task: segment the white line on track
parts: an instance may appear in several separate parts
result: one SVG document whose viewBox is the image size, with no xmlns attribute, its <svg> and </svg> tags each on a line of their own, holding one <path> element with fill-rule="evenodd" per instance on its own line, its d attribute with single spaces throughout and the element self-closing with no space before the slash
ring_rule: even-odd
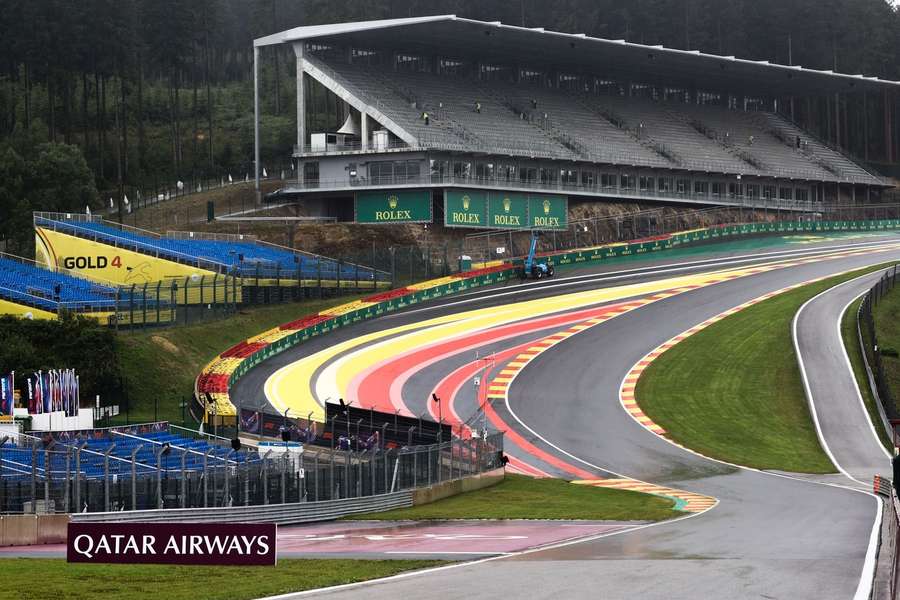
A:
<svg viewBox="0 0 900 600">
<path fill-rule="evenodd" d="M 310 596 L 377 585 L 409 578 L 505 559 L 509 556 L 517 556 L 579 544 L 651 528 L 680 522 L 703 515 L 718 505 L 718 499 L 715 505 L 702 512 L 688 514 L 678 518 L 641 525 L 632 528 L 575 539 L 555 544 L 512 553 L 508 555 L 494 556 L 477 560 L 399 574 L 378 579 L 273 596 L 262 598 L 258 600 L 291 600 Z M 852 487 L 829 483 L 811 481 L 777 473 L 772 473 L 703 456 L 698 453 L 694 453 L 714 462 L 766 475 L 807 483 L 849 490 L 860 493 L 871 494 Z M 511 408 L 507 397 L 506 406 L 513 418 L 523 427 L 547 444 L 570 458 L 593 468 L 623 477 L 611 470 L 594 464 L 564 450 L 535 431 L 521 420 Z M 412 311 L 407 311 L 401 314 L 408 314 L 476 301 L 482 298 L 478 298 Z M 678 445 L 663 437 L 651 432 L 650 433 L 685 451 L 692 452 L 688 449 Z M 873 530 L 874 540 L 870 537 L 870 551 L 873 541 L 877 544 L 877 530 Z M 843 247 L 864 247 L 877 244 L 854 244 Z M 876 522 L 880 522 L 881 512 L 881 503 L 878 499 L 878 518 Z M 747 256 L 758 257 L 782 253 L 765 253 Z M 518 290 L 497 295 L 506 295 L 523 292 L 526 290 Z M 821 251 L 839 249 L 835 245 Z M 698 263 L 675 263 L 685 265 Z M 627 272 L 641 271 L 641 269 L 635 269 Z M 508 390 L 514 381 L 509 381 Z M 590 276 L 576 276 L 581 279 Z M 525 284 L 530 288 L 534 284 Z M 642 427 L 646 428 L 643 424 L 637 423 Z M 711 260 L 697 262 L 711 262 Z M 811 253 L 801 253 L 806 255 Z"/>
<path fill-rule="evenodd" d="M 853 477 L 840 463 L 832 452 L 821 428 L 815 403 L 797 336 L 797 324 L 804 309 L 815 300 L 846 285 L 871 276 L 872 272 L 847 281 L 823 291 L 805 302 L 796 313 L 792 321 L 792 338 L 805 392 L 819 441 L 825 451 L 837 469 L 849 479 L 866 487 L 868 484 Z M 874 498 L 877 506 L 876 515 L 871 533 L 862 571 L 854 600 L 866 600 L 870 596 L 874 579 L 878 546 L 879 530 L 881 525 L 883 508 L 881 500 L 870 491 L 856 490 Z M 841 322 L 849 306 L 865 293 L 865 291 L 849 301 L 838 314 L 836 324 L 837 339 L 839 340 L 845 365 L 854 383 L 857 398 L 864 416 L 877 445 L 881 448 L 887 458 L 891 458 L 878 437 L 865 405 L 841 335 Z"/>
</svg>

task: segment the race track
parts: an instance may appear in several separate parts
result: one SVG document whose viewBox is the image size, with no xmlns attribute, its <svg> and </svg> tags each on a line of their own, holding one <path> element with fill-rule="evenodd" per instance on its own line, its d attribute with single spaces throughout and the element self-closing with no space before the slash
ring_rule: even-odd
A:
<svg viewBox="0 0 900 600">
<path fill-rule="evenodd" d="M 707 459 L 671 443 L 639 416 L 625 411 L 620 393 L 624 377 L 652 350 L 696 325 L 737 306 L 792 285 L 865 266 L 900 259 L 900 237 L 887 235 L 752 249 L 712 249 L 702 253 L 589 271 L 564 271 L 553 281 L 480 291 L 355 325 L 302 345 L 257 367 L 237 383 L 232 396 L 243 407 L 272 405 L 305 416 L 327 397 L 343 397 L 360 405 L 419 414 L 436 409 L 428 399 L 436 390 L 443 399 L 443 418 L 464 422 L 483 405 L 493 427 L 509 428 L 507 448 L 518 471 L 588 480 L 603 478 L 667 486 L 714 500 L 680 519 L 534 551 L 368 584 L 364 592 L 354 587 L 324 592 L 339 597 L 399 598 L 497 597 L 580 598 L 866 598 L 871 584 L 872 534 L 878 513 L 879 501 L 859 488 L 888 465 L 869 429 L 864 450 L 854 453 L 855 441 L 868 424 L 858 398 L 828 393 L 831 378 L 841 378 L 840 364 L 810 375 L 811 395 L 825 442 L 842 468 L 844 459 L 858 483 L 841 474 L 816 477 L 760 472 Z M 818 331 L 835 330 L 834 307 L 850 300 L 837 296 L 824 307 L 811 303 L 798 320 L 799 344 L 808 374 L 830 340 L 809 338 Z M 852 296 L 867 287 L 867 279 L 840 288 Z M 478 396 L 470 381 L 479 372 L 486 377 Z"/>
</svg>

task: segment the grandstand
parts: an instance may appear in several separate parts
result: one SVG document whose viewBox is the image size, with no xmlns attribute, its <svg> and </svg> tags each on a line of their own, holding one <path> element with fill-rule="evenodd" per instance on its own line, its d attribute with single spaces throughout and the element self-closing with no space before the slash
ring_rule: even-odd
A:
<svg viewBox="0 0 900 600">
<path fill-rule="evenodd" d="M 36 229 L 40 227 L 181 264 L 193 266 L 220 274 L 241 277 L 295 279 L 362 279 L 367 281 L 386 280 L 388 276 L 371 268 L 348 264 L 340 264 L 334 260 L 261 242 L 246 236 L 215 235 L 210 238 L 189 232 L 171 232 L 165 236 L 115 223 L 104 221 L 100 216 L 43 213 L 36 213 L 34 219 Z"/>
<path fill-rule="evenodd" d="M 283 191 L 325 215 L 348 214 L 352 203 L 356 222 L 429 222 L 426 212 L 395 210 L 404 189 L 421 191 L 415 202 L 430 206 L 453 189 L 496 190 L 503 194 L 522 193 L 541 198 L 552 193 L 581 198 L 816 210 L 821 202 L 877 200 L 891 184 L 845 149 L 860 146 L 862 133 L 842 126 L 851 121 L 845 98 L 861 95 L 888 105 L 900 84 L 875 78 L 707 54 L 478 21 L 447 15 L 440 16 L 300 27 L 255 40 L 256 69 L 261 47 L 291 44 L 298 62 L 298 135 L 294 152 L 299 177 Z M 308 87 L 328 90 L 344 107 L 345 123 L 338 129 L 309 131 L 305 100 Z M 393 208 L 372 219 L 359 210 L 359 196 L 374 191 Z M 883 162 L 890 163 L 895 125 L 885 116 Z M 865 143 L 878 137 L 867 124 Z"/>
<path fill-rule="evenodd" d="M 65 311 L 102 317 L 108 317 L 124 305 L 130 304 L 149 308 L 153 311 L 168 309 L 165 301 L 149 297 L 140 290 L 128 289 L 83 278 L 68 270 L 48 270 L 26 259 L 0 253 L 0 300 L 5 300 L 26 311 L 30 309 L 56 314 Z"/>
</svg>

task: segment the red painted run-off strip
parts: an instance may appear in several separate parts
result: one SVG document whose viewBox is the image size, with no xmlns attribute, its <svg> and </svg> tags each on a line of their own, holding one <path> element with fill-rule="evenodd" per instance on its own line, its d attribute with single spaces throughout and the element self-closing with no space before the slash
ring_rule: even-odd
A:
<svg viewBox="0 0 900 600">
<path fill-rule="evenodd" d="M 411 414 L 402 400 L 401 391 L 403 383 L 413 374 L 428 366 L 461 352 L 539 330 L 568 325 L 613 312 L 626 303 L 618 303 L 559 315 L 555 315 L 462 335 L 453 339 L 417 349 L 382 362 L 371 369 L 354 378 L 349 387 L 346 396 L 357 401 L 360 406 L 387 412 L 393 412 L 398 409 L 407 414 Z M 445 395 L 438 394 L 442 399 Z"/>
</svg>

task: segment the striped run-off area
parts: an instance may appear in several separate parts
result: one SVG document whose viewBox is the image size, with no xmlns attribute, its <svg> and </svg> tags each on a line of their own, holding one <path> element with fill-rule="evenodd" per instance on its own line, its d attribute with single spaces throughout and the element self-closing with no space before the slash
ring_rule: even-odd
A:
<svg viewBox="0 0 900 600">
<path fill-rule="evenodd" d="M 696 513 L 703 512 L 715 506 L 719 502 L 716 498 L 700 494 L 693 493 L 627 478 L 616 479 L 609 478 L 607 479 L 581 480 L 572 481 L 573 484 L 597 487 L 635 491 L 668 498 L 675 502 L 675 509 L 685 512 Z"/>
<path fill-rule="evenodd" d="M 340 397 L 363 407 L 411 415 L 403 396 L 403 383 L 418 372 L 461 352 L 471 352 L 483 345 L 516 339 L 519 345 L 497 355 L 499 370 L 492 378 L 478 361 L 459 366 L 436 386 L 446 385 L 444 418 L 453 426 L 465 427 L 466 415 L 456 413 L 455 393 L 480 370 L 485 370 L 481 392 L 487 399 L 482 408 L 493 426 L 507 431 L 509 442 L 521 451 L 510 453 L 513 466 L 522 473 L 545 475 L 548 466 L 562 471 L 575 480 L 608 482 L 602 486 L 627 486 L 636 491 L 658 490 L 659 494 L 674 498 L 681 509 L 703 510 L 715 505 L 715 497 L 691 497 L 691 493 L 621 477 L 602 479 L 569 461 L 542 450 L 525 435 L 518 435 L 491 406 L 491 402 L 509 403 L 510 388 L 517 374 L 543 353 L 571 337 L 621 315 L 660 301 L 712 285 L 780 269 L 857 255 L 888 251 L 892 246 L 881 248 L 842 250 L 813 257 L 778 260 L 763 264 L 597 289 L 508 304 L 498 311 L 495 307 L 460 312 L 368 333 L 343 341 L 280 368 L 267 379 L 264 392 L 269 402 L 281 411 L 288 409 L 295 414 L 321 414 L 323 399 Z M 636 422 L 657 435 L 667 437 L 665 430 L 643 413 L 633 393 L 641 372 L 669 347 L 726 316 L 796 286 L 762 296 L 707 320 L 661 345 L 638 362 L 623 379 L 619 396 L 621 405 Z M 536 333 L 542 329 L 562 327 L 537 339 L 520 343 L 529 326 Z"/>
</svg>

